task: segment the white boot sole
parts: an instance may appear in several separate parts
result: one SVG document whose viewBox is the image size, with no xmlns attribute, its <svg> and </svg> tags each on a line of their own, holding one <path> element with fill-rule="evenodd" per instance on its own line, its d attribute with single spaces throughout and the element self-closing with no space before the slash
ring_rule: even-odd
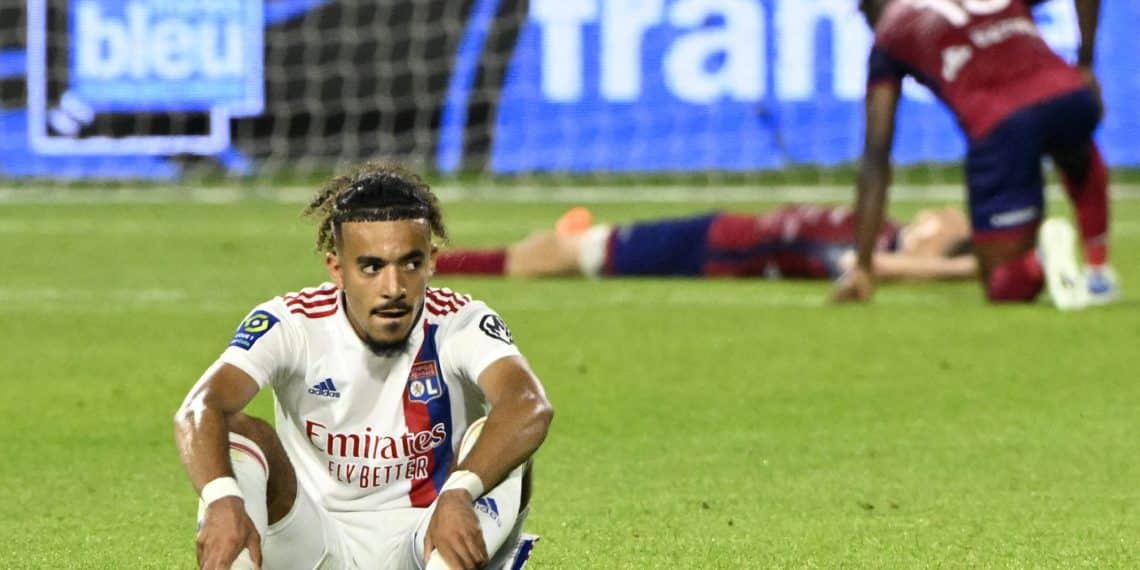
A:
<svg viewBox="0 0 1140 570">
<path fill-rule="evenodd" d="M 1072 227 L 1067 221 L 1060 219 L 1047 219 L 1039 230 L 1038 239 L 1047 288 L 1054 305 L 1061 310 L 1071 310 L 1083 308 L 1088 305 L 1087 285 L 1078 267 L 1074 251 L 1076 235 Z"/>
</svg>

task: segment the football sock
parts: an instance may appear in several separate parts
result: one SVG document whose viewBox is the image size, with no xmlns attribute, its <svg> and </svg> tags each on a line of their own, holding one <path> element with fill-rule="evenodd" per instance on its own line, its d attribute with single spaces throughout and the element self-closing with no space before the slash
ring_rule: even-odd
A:
<svg viewBox="0 0 1140 570">
<path fill-rule="evenodd" d="M 436 258 L 435 271 L 436 275 L 457 274 L 482 275 L 503 275 L 505 270 L 506 254 L 506 249 L 495 249 L 491 250 L 455 250 L 440 252 Z"/>
<path fill-rule="evenodd" d="M 996 302 L 1033 301 L 1042 289 L 1044 282 L 1044 274 L 1039 260 L 1035 251 L 1029 251 L 1019 257 L 1009 261 L 993 269 L 988 280 L 986 291 L 988 300 Z"/>
<path fill-rule="evenodd" d="M 1063 184 L 1076 212 L 1076 216 L 1087 263 L 1094 266 L 1102 265 L 1107 262 L 1108 224 L 1109 209 L 1107 192 L 1108 180 L 1107 168 L 1095 143 L 1091 149 L 1088 167 L 1084 173 L 1062 173 Z"/>
<path fill-rule="evenodd" d="M 256 443 L 246 437 L 230 432 L 229 437 L 229 448 L 231 462 L 235 478 L 241 491 L 245 509 L 263 540 L 268 530 L 267 482 L 268 478 L 268 465 L 264 453 Z M 204 516 L 205 506 L 200 500 L 198 519 L 200 524 Z"/>
</svg>

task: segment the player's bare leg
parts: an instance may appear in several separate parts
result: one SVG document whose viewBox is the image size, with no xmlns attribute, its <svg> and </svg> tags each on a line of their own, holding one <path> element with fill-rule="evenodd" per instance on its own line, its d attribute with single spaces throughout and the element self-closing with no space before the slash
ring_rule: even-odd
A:
<svg viewBox="0 0 1140 570">
<path fill-rule="evenodd" d="M 562 236 L 553 231 L 541 231 L 532 234 L 526 238 L 505 248 L 482 250 L 452 250 L 441 252 L 436 259 L 436 275 L 478 275 L 529 278 L 579 276 L 578 257 L 578 238 Z"/>
<path fill-rule="evenodd" d="M 568 211 L 556 222 L 554 231 L 547 230 L 535 232 L 522 240 L 504 248 L 478 250 L 474 249 L 449 250 L 439 253 L 436 260 L 436 274 L 491 275 L 524 278 L 563 277 L 575 277 L 583 275 L 580 265 L 580 244 L 583 236 L 590 228 L 592 217 L 588 209 L 578 207 Z"/>
<path fill-rule="evenodd" d="M 564 213 L 556 222 L 554 231 L 542 231 L 536 232 L 507 249 L 506 274 L 513 277 L 576 277 L 596 274 L 597 270 L 584 267 L 583 261 L 584 242 L 589 241 L 595 245 L 596 232 L 608 234 L 608 230 L 598 226 L 593 226 L 593 214 L 585 207 L 575 207 Z"/>
<path fill-rule="evenodd" d="M 523 240 L 507 248 L 506 267 L 506 275 L 513 277 L 535 278 L 542 277 L 567 277 L 580 276 L 578 238 L 573 236 L 565 236 L 553 231 L 541 231 L 532 234 Z"/>
</svg>

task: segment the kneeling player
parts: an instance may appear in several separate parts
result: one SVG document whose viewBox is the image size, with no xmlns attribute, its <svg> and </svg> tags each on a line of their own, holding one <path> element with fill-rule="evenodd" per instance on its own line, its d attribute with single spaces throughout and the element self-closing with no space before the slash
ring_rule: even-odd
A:
<svg viewBox="0 0 1140 570">
<path fill-rule="evenodd" d="M 452 291 L 427 287 L 436 253 L 432 236 L 446 237 L 438 203 L 425 184 L 403 170 L 368 165 L 353 177 L 334 178 L 311 204 L 307 212 L 321 217 L 318 244 L 334 282 L 270 300 L 254 309 L 241 324 L 229 346 L 190 392 L 176 417 L 176 439 L 185 468 L 201 498 L 197 558 L 204 569 L 260 565 L 265 568 L 459 568 L 498 567 L 525 562 L 530 543 L 520 532 L 527 513 L 528 461 L 545 437 L 553 414 L 541 385 L 521 355 L 502 319 L 483 303 Z M 261 388 L 272 388 L 276 402 L 276 427 L 241 412 Z"/>
<path fill-rule="evenodd" d="M 955 114 L 969 141 L 965 167 L 975 250 L 979 264 L 979 274 L 988 299 L 995 302 L 1031 301 L 1046 285 L 1055 305 L 1064 310 L 1111 302 L 1119 296 L 1119 285 L 1108 261 L 1108 171 L 1092 137 L 1102 115 L 1099 88 L 1091 72 L 1100 0 L 1074 0 L 1083 39 L 1076 68 L 1068 65 L 1051 50 L 1037 31 L 1029 6 L 1041 0 L 989 0 L 981 2 L 862 0 L 860 7 L 875 32 L 875 44 L 869 56 L 864 149 L 857 186 L 857 209 L 859 213 L 859 258 L 857 267 L 842 280 L 834 295 L 837 301 L 866 301 L 874 290 L 873 248 L 885 206 L 896 117 L 904 77 L 911 76 L 929 87 Z M 1080 272 L 1074 254 L 1075 231 L 1062 220 L 1041 223 L 1044 212 L 1042 158 L 1049 157 L 1057 167 L 1075 211 L 1087 267 Z"/>
</svg>

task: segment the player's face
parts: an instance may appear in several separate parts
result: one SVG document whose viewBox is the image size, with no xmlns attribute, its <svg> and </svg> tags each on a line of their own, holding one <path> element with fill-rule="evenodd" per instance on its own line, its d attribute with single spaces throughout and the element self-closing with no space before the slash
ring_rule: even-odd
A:
<svg viewBox="0 0 1140 570">
<path fill-rule="evenodd" d="M 344 294 L 347 316 L 358 335 L 378 355 L 390 355 L 403 350 L 422 309 L 427 285 L 434 265 L 435 248 L 431 245 L 431 231 L 426 219 L 367 222 L 348 222 L 341 224 L 337 252 L 327 256 L 326 263 L 331 275 Z"/>
</svg>

